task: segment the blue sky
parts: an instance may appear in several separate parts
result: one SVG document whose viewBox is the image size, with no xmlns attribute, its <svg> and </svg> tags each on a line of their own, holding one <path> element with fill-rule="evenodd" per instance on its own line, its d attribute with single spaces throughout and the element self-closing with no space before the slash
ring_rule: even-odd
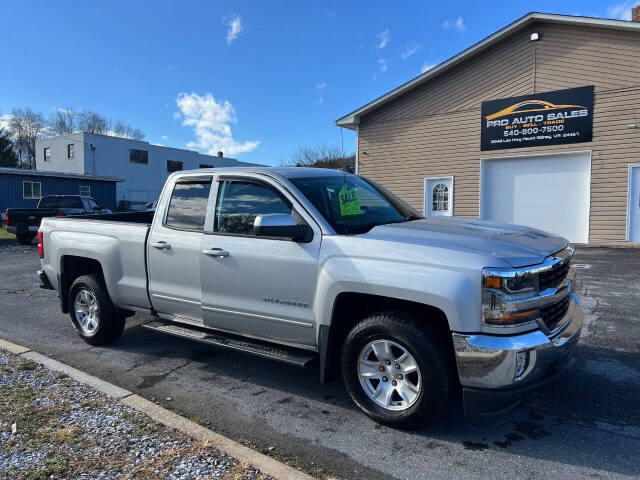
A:
<svg viewBox="0 0 640 480">
<path fill-rule="evenodd" d="M 341 130 L 333 125 L 334 120 L 419 74 L 423 68 L 436 65 L 533 9 L 544 12 L 616 18 L 629 17 L 631 7 L 640 0 L 508 2 L 328 1 L 244 1 L 240 2 L 188 1 L 33 2 L 28 0 L 3 4 L 3 26 L 2 73 L 0 77 L 0 114 L 7 114 L 15 107 L 31 106 L 47 115 L 57 108 L 91 109 L 143 129 L 149 142 L 213 153 L 222 148 L 226 155 L 247 161 L 278 165 L 301 144 L 341 144 Z M 344 148 L 347 153 L 355 150 L 355 137 L 352 131 L 344 130 Z"/>
</svg>

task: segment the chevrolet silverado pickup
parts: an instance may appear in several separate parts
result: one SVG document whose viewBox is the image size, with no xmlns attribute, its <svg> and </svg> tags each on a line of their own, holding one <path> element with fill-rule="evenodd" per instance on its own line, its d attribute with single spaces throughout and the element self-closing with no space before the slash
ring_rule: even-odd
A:
<svg viewBox="0 0 640 480">
<path fill-rule="evenodd" d="M 7 225 L 7 231 L 16 235 L 17 241 L 22 245 L 30 244 L 36 236 L 36 233 L 43 217 L 77 215 L 91 213 L 110 213 L 111 211 L 97 202 L 90 196 L 72 195 L 47 195 L 40 199 L 36 208 L 8 208 L 5 214 L 5 222 Z"/>
<path fill-rule="evenodd" d="M 318 363 L 322 383 L 341 375 L 349 395 L 362 411 L 378 422 L 410 428 L 425 424 L 451 405 L 461 391 L 465 413 L 491 413 L 511 407 L 534 388 L 551 379 L 567 364 L 579 339 L 583 315 L 573 287 L 572 246 L 564 238 L 523 226 L 459 218 L 426 218 L 377 183 L 354 174 L 325 169 L 248 167 L 175 172 L 168 178 L 154 211 L 43 219 L 38 235 L 41 286 L 58 291 L 62 311 L 70 314 L 73 327 L 84 341 L 95 346 L 115 341 L 123 332 L 126 318 L 136 313 L 146 314 L 144 328 L 301 366 Z"/>
</svg>

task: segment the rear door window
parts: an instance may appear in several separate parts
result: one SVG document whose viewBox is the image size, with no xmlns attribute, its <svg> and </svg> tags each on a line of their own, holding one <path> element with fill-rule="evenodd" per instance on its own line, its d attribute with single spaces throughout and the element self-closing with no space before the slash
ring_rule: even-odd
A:
<svg viewBox="0 0 640 480">
<path fill-rule="evenodd" d="M 176 183 L 169 204 L 165 222 L 165 226 L 178 229 L 196 231 L 203 231 L 205 223 L 206 211 L 211 185 L 211 180 L 207 181 L 202 181 L 183 183 Z"/>
</svg>

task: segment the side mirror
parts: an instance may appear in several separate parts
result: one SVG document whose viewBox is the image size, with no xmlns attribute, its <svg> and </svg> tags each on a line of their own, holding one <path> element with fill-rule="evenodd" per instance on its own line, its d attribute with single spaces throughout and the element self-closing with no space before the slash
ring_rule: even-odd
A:
<svg viewBox="0 0 640 480">
<path fill-rule="evenodd" d="M 253 227 L 255 236 L 260 237 L 267 237 L 286 238 L 298 242 L 307 243 L 311 241 L 313 234 L 311 227 L 305 224 L 300 226 L 292 216 L 287 214 L 268 214 L 266 215 L 260 215 L 256 216 Z"/>
<path fill-rule="evenodd" d="M 97 205 L 93 207 L 93 210 L 96 211 L 101 210 L 103 207 L 101 205 Z"/>
<path fill-rule="evenodd" d="M 146 208 L 151 208 L 153 207 L 153 203 L 151 202 L 147 202 L 145 205 Z"/>
</svg>

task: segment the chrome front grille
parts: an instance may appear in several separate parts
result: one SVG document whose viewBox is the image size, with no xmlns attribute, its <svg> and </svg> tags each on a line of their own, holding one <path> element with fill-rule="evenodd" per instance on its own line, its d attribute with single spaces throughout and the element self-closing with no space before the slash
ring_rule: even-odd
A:
<svg viewBox="0 0 640 480">
<path fill-rule="evenodd" d="M 540 315 L 550 332 L 554 330 L 558 327 L 561 320 L 564 317 L 568 310 L 570 302 L 570 296 L 568 295 L 561 300 L 553 304 L 540 308 Z"/>
<path fill-rule="evenodd" d="M 570 258 L 568 258 L 563 261 L 555 265 L 550 269 L 545 271 L 541 271 L 539 275 L 539 287 L 541 291 L 550 288 L 555 288 L 562 283 L 562 282 L 566 277 L 570 268 Z"/>
</svg>

